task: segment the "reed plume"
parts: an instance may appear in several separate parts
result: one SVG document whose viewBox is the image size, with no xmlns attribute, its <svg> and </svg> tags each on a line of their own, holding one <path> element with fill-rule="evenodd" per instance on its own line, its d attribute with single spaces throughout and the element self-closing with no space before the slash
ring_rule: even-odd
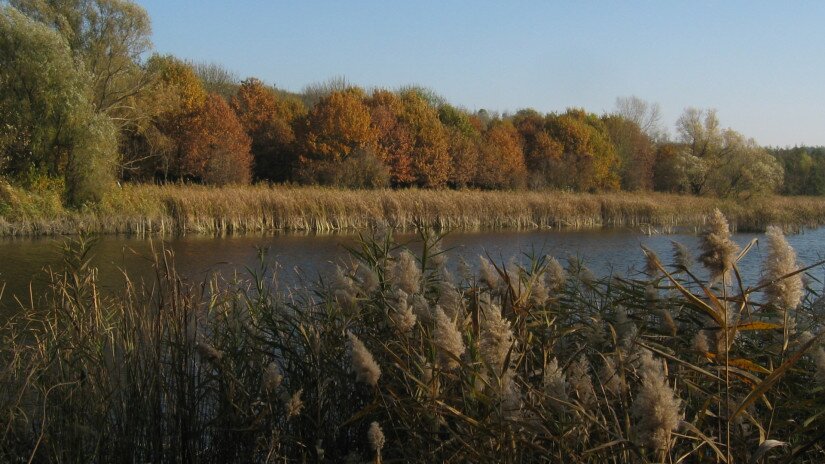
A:
<svg viewBox="0 0 825 464">
<path fill-rule="evenodd" d="M 700 262 L 708 269 L 714 279 L 724 276 L 727 272 L 733 268 L 737 254 L 739 250 L 739 246 L 731 240 L 730 228 L 727 220 L 717 207 L 709 217 L 705 228 L 701 236 L 701 241 L 700 246 L 702 253 L 699 257 Z"/>
<path fill-rule="evenodd" d="M 358 337 L 351 332 L 348 332 L 349 343 L 352 362 L 352 369 L 356 374 L 356 380 L 364 383 L 373 387 L 377 386 L 381 374 L 381 370 L 374 358 L 372 354 Z"/>
</svg>

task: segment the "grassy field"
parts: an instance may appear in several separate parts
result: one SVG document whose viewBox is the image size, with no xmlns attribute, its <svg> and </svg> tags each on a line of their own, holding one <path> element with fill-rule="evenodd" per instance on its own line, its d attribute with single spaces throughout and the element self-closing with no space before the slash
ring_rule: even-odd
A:
<svg viewBox="0 0 825 464">
<path fill-rule="evenodd" d="M 79 210 L 62 208 L 58 191 L 46 189 L 34 194 L 0 183 L 0 235 L 59 235 L 79 232 L 145 234 L 199 233 L 222 234 L 267 231 L 303 231 L 322 232 L 390 227 L 411 231 L 416 224 L 439 228 L 474 230 L 502 228 L 525 229 L 552 227 L 580 228 L 617 226 L 662 229 L 678 226 L 700 227 L 708 213 L 717 207 L 728 216 L 733 227 L 739 230 L 764 230 L 768 224 L 781 224 L 792 228 L 825 224 L 825 198 L 772 196 L 740 201 L 651 193 L 616 193 L 586 194 L 548 192 L 393 190 L 357 191 L 307 187 L 276 187 L 260 186 L 230 187 L 126 185 L 109 193 L 100 205 Z"/>
<path fill-rule="evenodd" d="M 479 272 L 449 272 L 435 236 L 421 230 L 422 252 L 418 257 L 382 238 L 365 239 L 352 252 L 352 265 L 339 269 L 331 280 L 283 290 L 265 264 L 245 279 L 188 282 L 176 274 L 171 253 L 156 256 L 157 281 L 127 284 L 118 294 L 101 290 L 83 238 L 66 244 L 66 269 L 50 274 L 50 288 L 0 329 L 0 462 L 197 462 L 201 463 L 338 462 L 569 462 L 573 463 L 782 462 L 822 463 L 825 458 L 825 357 L 821 301 L 796 272 L 795 254 L 776 227 L 769 230 L 762 288 L 743 288 L 737 278 L 737 247 L 730 241 L 725 218 L 713 214 L 702 237 L 701 264 L 713 274 L 713 282 L 699 281 L 692 273 L 697 264 L 676 247 L 672 263 L 649 253 L 646 275 L 599 280 L 577 261 L 562 265 L 552 257 L 532 256 L 506 263 L 482 261 Z"/>
</svg>

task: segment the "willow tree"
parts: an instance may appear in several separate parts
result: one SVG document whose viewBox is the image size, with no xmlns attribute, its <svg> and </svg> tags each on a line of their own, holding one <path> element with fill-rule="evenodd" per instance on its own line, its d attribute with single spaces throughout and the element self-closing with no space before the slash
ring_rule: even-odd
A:
<svg viewBox="0 0 825 464">
<path fill-rule="evenodd" d="M 93 94 L 88 73 L 75 60 L 66 40 L 53 29 L 26 16 L 13 7 L 0 7 L 0 132 L 0 173 L 25 183 L 37 176 L 63 177 L 65 181 L 65 201 L 72 206 L 99 200 L 108 185 L 112 184 L 117 151 L 117 137 L 115 128 L 108 118 L 96 112 L 92 102 Z"/>
</svg>

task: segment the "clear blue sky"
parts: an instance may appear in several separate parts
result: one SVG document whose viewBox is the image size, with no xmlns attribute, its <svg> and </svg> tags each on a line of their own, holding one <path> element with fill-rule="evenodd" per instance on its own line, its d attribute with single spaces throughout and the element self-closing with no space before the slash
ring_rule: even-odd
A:
<svg viewBox="0 0 825 464">
<path fill-rule="evenodd" d="M 221 63 L 242 77 L 254 76 L 285 89 L 299 91 L 307 84 L 342 75 L 356 85 L 394 88 L 411 83 L 430 87 L 453 103 L 474 110 L 482 108 L 502 112 L 532 107 L 542 112 L 559 111 L 575 105 L 597 113 L 612 110 L 616 97 L 634 95 L 660 104 L 669 131 L 685 107 L 716 108 L 722 123 L 766 145 L 825 145 L 825 1 L 566 1 L 411 1 L 375 0 L 297 1 L 138 0 L 152 17 L 155 50 L 188 59 Z"/>
</svg>

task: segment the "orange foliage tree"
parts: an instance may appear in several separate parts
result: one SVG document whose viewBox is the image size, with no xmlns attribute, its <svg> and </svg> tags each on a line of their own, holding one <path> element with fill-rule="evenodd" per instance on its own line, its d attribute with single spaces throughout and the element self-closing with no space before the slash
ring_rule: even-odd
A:
<svg viewBox="0 0 825 464">
<path fill-rule="evenodd" d="M 484 143 L 481 150 L 477 177 L 476 182 L 479 186 L 488 188 L 518 187 L 524 184 L 526 173 L 523 150 L 519 134 L 514 125 L 509 121 L 494 121 L 489 126 L 484 135 Z"/>
<path fill-rule="evenodd" d="M 340 164 L 351 156 L 371 153 L 376 145 L 377 135 L 373 127 L 369 107 L 365 104 L 363 91 L 355 87 L 346 90 L 333 92 L 321 99 L 298 125 L 301 139 L 301 152 L 299 158 L 300 179 L 308 181 L 327 183 L 326 177 L 334 172 Z"/>
<path fill-rule="evenodd" d="M 377 137 L 375 151 L 377 158 L 387 166 L 389 170 L 392 184 L 398 186 L 408 185 L 415 181 L 412 165 L 412 152 L 415 140 L 412 131 L 400 118 L 403 108 L 403 103 L 397 94 L 384 90 L 376 90 L 368 100 L 371 114 L 371 121 Z"/>
<path fill-rule="evenodd" d="M 411 130 L 414 142 L 411 152 L 413 174 L 418 185 L 424 187 L 442 187 L 446 185 L 451 173 L 451 162 L 448 150 L 448 142 L 447 133 L 439 118 L 437 109 L 430 105 L 425 96 L 414 90 L 409 90 L 401 93 L 400 97 L 403 104 L 403 109 L 399 119 Z"/>
<path fill-rule="evenodd" d="M 251 78 L 243 81 L 237 93 L 231 100 L 232 106 L 251 140 L 251 148 L 254 160 L 254 178 L 279 182 L 291 180 L 292 170 L 297 159 L 295 144 L 296 140 L 293 124 L 296 120 L 306 114 L 306 110 L 302 102 L 295 98 L 285 98 L 277 95 L 274 89 L 268 88 L 259 79 Z"/>
<path fill-rule="evenodd" d="M 472 117 L 466 112 L 447 104 L 443 104 L 438 109 L 439 118 L 446 129 L 448 140 L 448 151 L 452 168 L 449 179 L 451 185 L 459 188 L 471 185 L 475 182 L 478 173 L 481 141 L 480 126 L 475 124 Z"/>
<path fill-rule="evenodd" d="M 222 97 L 216 94 L 210 94 L 204 103 L 189 119 L 186 134 L 182 148 L 181 172 L 183 176 L 194 178 L 209 184 L 222 185 L 233 183 L 249 183 L 251 179 L 252 156 L 250 151 L 251 141 L 231 107 Z"/>
</svg>

